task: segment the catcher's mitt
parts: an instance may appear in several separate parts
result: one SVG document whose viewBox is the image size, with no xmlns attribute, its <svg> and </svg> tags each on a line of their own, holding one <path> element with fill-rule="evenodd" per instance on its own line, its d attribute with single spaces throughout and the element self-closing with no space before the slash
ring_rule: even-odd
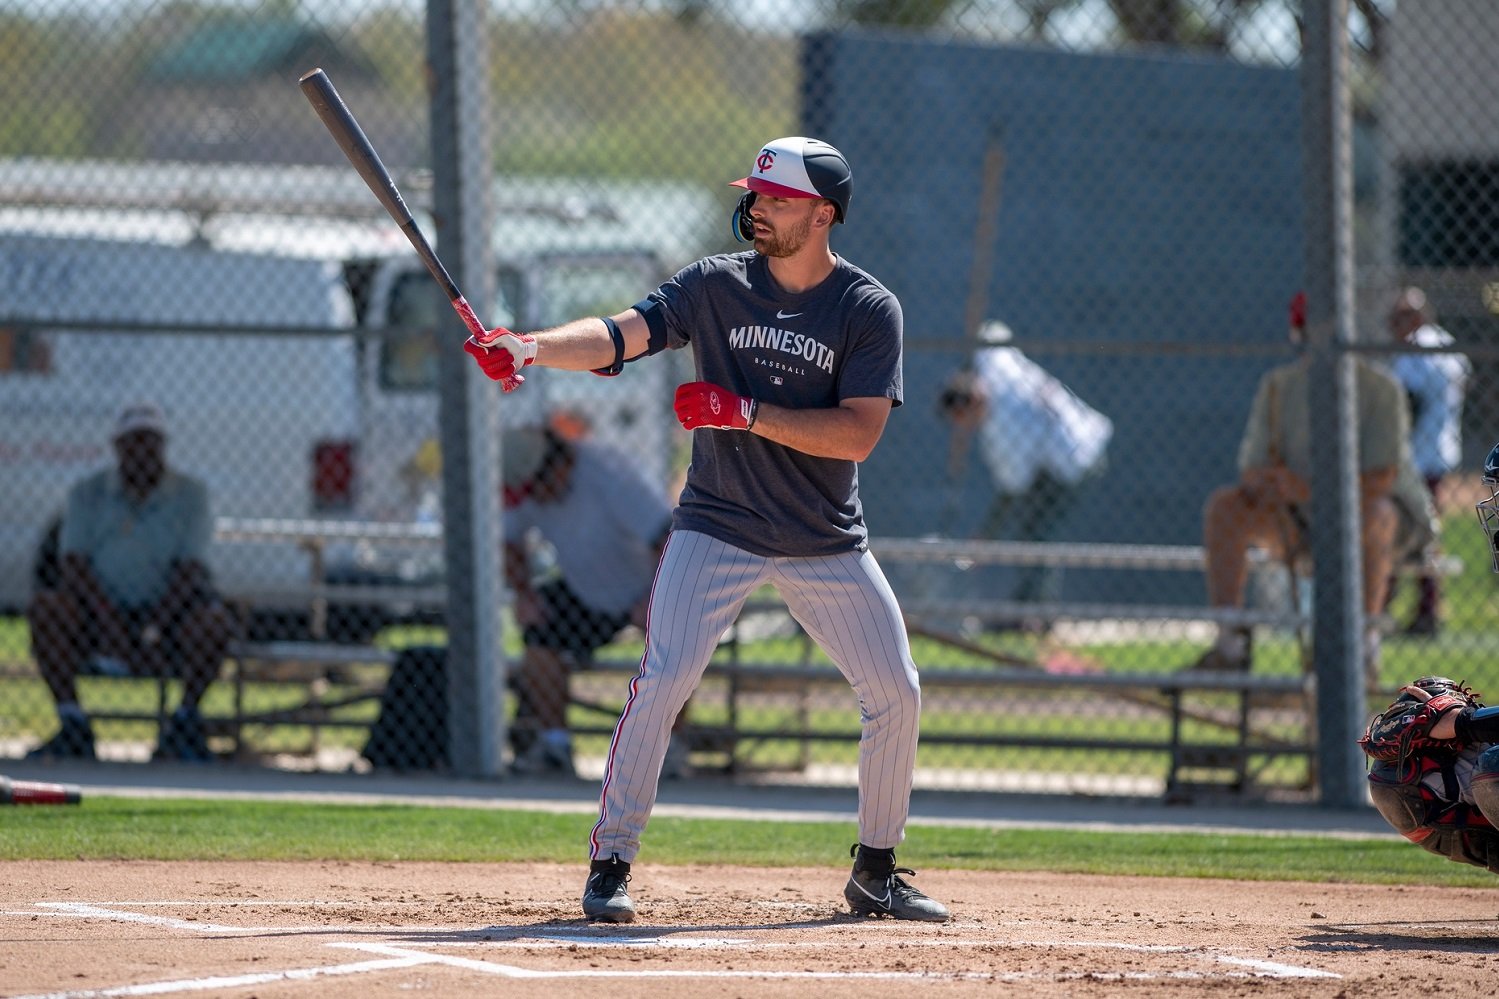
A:
<svg viewBox="0 0 1499 999">
<path fill-rule="evenodd" d="M 1398 762 L 1418 753 L 1457 753 L 1464 744 L 1456 739 L 1436 739 L 1430 730 L 1450 708 L 1482 707 L 1472 689 L 1445 677 L 1425 676 L 1402 688 L 1398 698 L 1372 719 L 1358 743 L 1366 754 L 1375 760 Z"/>
</svg>

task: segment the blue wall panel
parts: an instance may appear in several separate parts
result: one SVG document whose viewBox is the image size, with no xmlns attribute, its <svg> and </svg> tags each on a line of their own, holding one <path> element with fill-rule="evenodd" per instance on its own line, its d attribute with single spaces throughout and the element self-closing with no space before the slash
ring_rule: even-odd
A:
<svg viewBox="0 0 1499 999">
<path fill-rule="evenodd" d="M 1063 528 L 1066 539 L 1174 543 L 1200 542 L 1202 502 L 1213 487 L 1234 478 L 1237 442 L 1258 377 L 1286 343 L 1286 302 L 1300 284 L 1303 254 L 1298 80 L 1294 71 L 1180 56 L 1098 55 L 949 43 L 862 32 L 809 37 L 804 47 L 804 129 L 839 146 L 851 160 L 856 184 L 849 224 L 835 233 L 835 248 L 885 282 L 903 301 L 907 335 L 906 407 L 893 415 L 889 436 L 861 472 L 867 513 L 875 536 L 935 533 L 944 496 L 945 427 L 936 416 L 934 394 L 960 355 L 919 349 L 923 340 L 961 338 L 985 150 L 992 134 L 1002 141 L 1005 160 L 988 314 L 1011 324 L 1019 345 L 1116 422 L 1107 481 L 1094 487 Z M 1251 357 L 1205 357 L 1168 349 L 1149 353 L 1045 352 L 1052 339 L 1120 346 L 1145 343 L 1259 345 L 1267 350 Z M 1116 600 L 1119 581 L 1108 574 L 1072 574 L 1067 597 Z M 986 475 L 976 466 L 966 475 L 962 507 L 970 527 L 986 502 Z M 1202 599 L 1200 576 L 1165 581 L 1184 600 Z"/>
</svg>

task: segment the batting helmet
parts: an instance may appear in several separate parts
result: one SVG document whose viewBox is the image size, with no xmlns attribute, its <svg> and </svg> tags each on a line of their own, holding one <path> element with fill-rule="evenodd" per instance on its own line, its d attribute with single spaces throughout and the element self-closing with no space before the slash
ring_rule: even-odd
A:
<svg viewBox="0 0 1499 999">
<path fill-rule="evenodd" d="M 834 204 L 836 222 L 844 223 L 852 193 L 852 177 L 848 161 L 839 150 L 827 143 L 817 139 L 795 136 L 776 139 L 764 146 L 757 156 L 751 174 L 730 183 L 748 190 L 735 207 L 732 229 L 737 240 L 748 241 L 753 240 L 753 231 L 748 214 L 757 194 L 786 198 L 825 198 Z"/>
<path fill-rule="evenodd" d="M 1494 571 L 1499 572 L 1499 443 L 1489 450 L 1482 471 L 1482 481 L 1488 496 L 1476 504 L 1477 513 L 1488 543 L 1493 560 Z"/>
</svg>

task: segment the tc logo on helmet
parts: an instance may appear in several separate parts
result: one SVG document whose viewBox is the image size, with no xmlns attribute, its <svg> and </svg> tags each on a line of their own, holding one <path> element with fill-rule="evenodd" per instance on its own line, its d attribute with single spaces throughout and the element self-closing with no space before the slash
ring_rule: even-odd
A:
<svg viewBox="0 0 1499 999">
<path fill-rule="evenodd" d="M 775 160 L 775 153 L 768 148 L 763 150 L 756 161 L 757 169 L 761 172 L 767 172 L 773 167 Z"/>
</svg>

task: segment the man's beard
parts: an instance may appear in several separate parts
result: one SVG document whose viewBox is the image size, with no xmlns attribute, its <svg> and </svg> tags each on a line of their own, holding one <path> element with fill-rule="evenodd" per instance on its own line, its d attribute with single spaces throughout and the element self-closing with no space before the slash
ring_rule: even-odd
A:
<svg viewBox="0 0 1499 999">
<path fill-rule="evenodd" d="M 807 218 L 783 232 L 772 230 L 768 236 L 756 236 L 754 246 L 757 252 L 768 257 L 790 257 L 802 249 L 810 238 L 811 219 Z"/>
</svg>

